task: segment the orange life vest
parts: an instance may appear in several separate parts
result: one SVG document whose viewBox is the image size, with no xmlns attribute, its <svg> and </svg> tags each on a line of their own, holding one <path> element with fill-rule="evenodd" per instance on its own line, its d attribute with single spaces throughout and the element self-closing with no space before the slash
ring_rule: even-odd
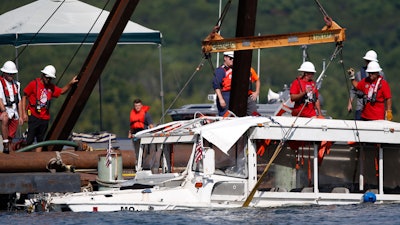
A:
<svg viewBox="0 0 400 225">
<path fill-rule="evenodd" d="M 224 68 L 225 72 L 225 76 L 222 80 L 222 86 L 221 91 L 230 91 L 231 89 L 232 73 L 232 68 L 230 68 L 226 66 L 221 66 Z"/>
<path fill-rule="evenodd" d="M 151 108 L 148 106 L 142 106 L 142 109 L 138 112 L 134 109 L 131 110 L 130 115 L 130 126 L 131 130 L 140 129 L 144 129 L 145 127 L 145 116 L 146 112 Z"/>
</svg>

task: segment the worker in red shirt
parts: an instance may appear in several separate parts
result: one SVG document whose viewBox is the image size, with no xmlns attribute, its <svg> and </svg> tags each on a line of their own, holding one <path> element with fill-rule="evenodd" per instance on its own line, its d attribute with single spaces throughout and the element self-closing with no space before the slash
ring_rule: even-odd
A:
<svg viewBox="0 0 400 225">
<path fill-rule="evenodd" d="M 68 84 L 61 88 L 52 83 L 52 80 L 56 78 L 56 70 L 54 66 L 48 64 L 41 72 L 40 78 L 36 78 L 27 85 L 24 90 L 24 94 L 22 98 L 22 104 L 23 114 L 24 121 L 28 121 L 28 132 L 26 142 L 27 146 L 33 143 L 36 137 L 36 142 L 41 142 L 44 140 L 50 118 L 49 108 L 52 98 L 56 98 L 65 93 L 71 88 L 74 83 L 78 82 L 76 75 Z M 38 152 L 42 152 L 42 147 L 39 147 L 35 150 Z"/>
<path fill-rule="evenodd" d="M 322 116 L 319 99 L 318 98 L 319 94 L 317 89 L 316 84 L 313 80 L 313 77 L 316 71 L 314 66 L 311 62 L 305 61 L 298 70 L 302 74 L 294 80 L 291 85 L 290 90 L 290 95 L 291 101 L 295 102 L 294 107 L 292 110 L 292 116 L 309 117 Z"/>
<path fill-rule="evenodd" d="M 388 83 L 380 74 L 382 70 L 378 62 L 372 60 L 368 65 L 366 71 L 368 74 L 368 76 L 360 81 L 355 80 L 355 76 L 354 69 L 350 68 L 348 71 L 352 85 L 358 90 L 362 91 L 364 94 L 364 107 L 361 114 L 361 120 L 383 120 L 385 119 L 391 121 L 392 119 L 392 106 L 391 91 Z"/>
</svg>

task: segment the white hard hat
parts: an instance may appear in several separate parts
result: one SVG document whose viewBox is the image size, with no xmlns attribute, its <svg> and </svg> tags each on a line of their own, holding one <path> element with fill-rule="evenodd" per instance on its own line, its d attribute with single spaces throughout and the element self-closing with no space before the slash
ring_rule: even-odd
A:
<svg viewBox="0 0 400 225">
<path fill-rule="evenodd" d="M 224 56 L 228 56 L 232 58 L 234 58 L 234 52 L 232 51 L 226 51 L 228 52 L 224 52 Z"/>
<path fill-rule="evenodd" d="M 8 62 L 5 62 L 3 66 L 0 70 L 3 72 L 7 73 L 14 74 L 18 73 L 18 71 L 14 62 L 10 61 L 6 61 Z"/>
<path fill-rule="evenodd" d="M 55 79 L 56 78 L 55 73 L 56 75 L 56 70 L 54 66 L 50 65 L 48 65 L 42 70 L 40 71 L 44 74 L 46 75 L 44 76 Z"/>
<path fill-rule="evenodd" d="M 313 63 L 309 62 L 310 61 L 306 61 L 304 62 L 303 62 L 299 69 L 298 70 L 298 71 L 305 72 L 311 72 L 315 73 L 316 71 L 314 66 Z"/>
<path fill-rule="evenodd" d="M 369 62 L 366 70 L 366 72 L 370 73 L 371 72 L 378 72 L 382 71 L 382 69 L 379 64 L 379 63 L 375 61 L 371 61 L 370 64 Z"/>
<path fill-rule="evenodd" d="M 377 53 L 373 50 L 368 50 L 370 51 L 366 52 L 365 56 L 362 58 L 366 60 L 378 62 L 377 55 Z"/>
</svg>

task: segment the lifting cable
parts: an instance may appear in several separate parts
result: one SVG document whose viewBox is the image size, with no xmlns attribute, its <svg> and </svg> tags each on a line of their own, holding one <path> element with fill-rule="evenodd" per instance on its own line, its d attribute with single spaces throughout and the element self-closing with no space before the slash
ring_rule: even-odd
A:
<svg viewBox="0 0 400 225">
<path fill-rule="evenodd" d="M 352 83 L 350 86 L 350 88 L 348 82 L 347 83 L 348 78 L 347 78 L 345 66 L 343 62 L 343 57 L 341 53 L 341 58 L 340 63 L 341 63 L 344 76 L 345 81 L 346 80 L 345 84 L 346 82 L 347 93 L 350 93 L 352 87 Z M 357 144 L 358 142 L 360 147 L 361 147 L 360 138 L 358 130 L 357 121 L 354 115 L 353 119 L 355 126 L 355 135 L 357 139 Z M 350 95 L 348 99 L 349 101 L 350 99 Z M 356 95 L 355 97 L 357 97 Z"/>
<path fill-rule="evenodd" d="M 315 1 L 318 5 L 321 12 L 324 16 L 324 19 L 327 24 L 327 26 L 328 26 L 332 25 L 330 24 L 332 20 L 331 19 L 321 5 L 318 0 L 315 0 Z M 349 88 L 349 86 L 347 80 L 346 70 L 343 62 L 343 58 L 342 51 L 340 55 L 341 57 L 340 62 L 342 65 L 343 72 L 346 82 L 347 93 L 350 93 L 350 89 L 352 88 L 352 83 Z M 360 139 L 357 122 L 357 120 L 354 115 L 354 117 L 353 118 L 355 126 L 355 137 L 356 135 L 358 145 L 361 150 L 362 147 L 362 143 L 361 145 Z M 355 182 L 356 170 L 356 168 L 353 175 L 353 183 Z M 360 156 L 360 150 L 356 152 L 358 152 L 358 159 Z M 351 96 L 349 96 L 348 100 L 350 100 Z M 357 164 L 360 159 L 355 163 Z M 355 169 L 357 166 L 356 164 L 356 166 Z"/>
<path fill-rule="evenodd" d="M 294 127 L 297 120 L 300 116 L 305 107 L 308 103 L 308 101 L 306 101 L 299 112 L 296 116 L 292 124 L 289 128 L 288 130 L 284 131 L 284 132 L 283 136 L 270 159 L 264 170 L 258 179 L 256 183 L 247 197 L 242 206 L 243 207 L 248 207 L 254 196 L 258 188 L 262 182 L 262 181 L 266 175 L 270 167 L 284 146 L 286 142 L 292 134 L 292 131 Z M 276 124 L 276 120 L 275 122 L 271 116 L 270 120 Z M 277 124 L 281 125 L 278 123 L 277 123 Z"/>
<path fill-rule="evenodd" d="M 15 62 L 19 57 L 32 42 L 43 28 L 50 20 L 55 14 L 64 3 L 67 0 L 63 0 L 61 3 L 50 16 L 45 22 L 39 29 L 32 37 L 28 42 L 22 49 L 19 53 L 18 56 L 17 55 L 13 61 Z"/>
<path fill-rule="evenodd" d="M 323 80 L 323 79 L 326 75 L 325 76 L 325 72 L 330 65 L 331 63 L 336 57 L 339 53 L 341 56 L 342 49 L 343 51 L 343 47 L 342 43 L 337 43 L 335 48 L 326 66 L 321 73 L 317 79 L 316 82 L 317 89 L 319 89 Z"/>
<path fill-rule="evenodd" d="M 343 54 L 341 50 L 340 54 L 340 58 L 339 62 L 341 65 L 346 85 L 347 93 L 350 93 L 352 86 L 351 84 L 350 87 L 347 81 L 348 80 L 347 78 L 346 71 L 343 58 Z M 355 121 L 356 132 L 355 134 L 358 140 L 357 142 L 358 142 L 359 144 L 360 140 L 357 124 L 355 117 L 353 117 L 354 123 Z M 350 95 L 348 99 L 349 101 L 350 99 Z"/>
<path fill-rule="evenodd" d="M 339 53 L 340 57 L 339 63 L 341 64 L 345 80 L 347 80 L 346 72 L 344 64 L 343 55 L 343 47 L 342 43 L 337 43 L 337 45 L 327 65 L 321 73 L 319 77 L 318 77 L 316 81 L 318 90 L 321 85 L 323 78 L 325 76 L 324 74 L 326 70 L 329 66 L 330 64 L 333 60 Z M 360 143 L 360 139 L 358 129 L 357 123 L 355 118 L 354 116 L 355 127 L 356 127 L 355 134 L 358 140 L 357 142 Z M 347 81 L 344 83 L 346 83 L 347 93 L 350 93 L 351 86 L 350 88 Z"/>
<path fill-rule="evenodd" d="M 229 0 L 225 5 L 225 6 L 222 12 L 220 17 L 217 22 L 212 31 L 212 33 L 216 33 L 219 32 L 223 22 L 231 5 L 232 0 Z M 204 53 L 204 58 L 208 59 L 208 61 L 211 67 L 212 71 L 216 70 L 215 69 L 211 61 L 211 53 L 206 53 L 205 55 Z"/>
<path fill-rule="evenodd" d="M 81 47 L 88 37 L 91 31 L 97 22 L 101 15 L 104 11 L 107 5 L 109 4 L 110 0 L 108 0 L 102 9 L 100 13 L 94 22 L 89 30 L 77 49 L 71 58 L 71 59 L 60 76 L 60 77 L 56 83 L 57 86 L 59 83 L 66 71 L 69 67 L 76 56 Z M 67 0 L 63 0 L 57 8 L 56 8 L 45 22 L 39 29 L 32 37 L 29 41 L 22 49 L 19 53 L 18 56 L 15 57 L 13 61 L 15 62 L 22 54 L 25 50 L 32 42 L 37 36 L 40 32 L 51 19 L 61 7 L 65 2 Z"/>
<path fill-rule="evenodd" d="M 355 164 L 353 174 L 353 180 L 352 178 L 353 184 L 356 182 L 357 170 L 359 164 L 358 164 L 361 159 L 360 158 L 361 155 L 360 152 L 362 148 L 362 143 L 361 145 L 360 138 L 358 128 L 357 120 L 356 119 L 354 115 L 353 119 L 355 126 L 355 135 L 357 139 L 358 147 L 361 148 L 357 151 L 356 152 L 358 160 L 355 161 Z M 342 68 L 347 90 L 347 93 L 350 93 L 352 87 L 352 83 L 350 87 L 347 81 L 348 79 L 346 72 L 345 66 L 343 62 L 343 57 L 341 53 L 340 57 L 341 56 L 340 62 L 342 66 Z M 350 99 L 350 95 L 348 99 L 349 101 Z"/>
<path fill-rule="evenodd" d="M 167 113 L 169 109 L 173 106 L 182 93 L 185 88 L 186 88 L 193 78 L 198 71 L 203 67 L 205 59 L 206 60 L 207 60 L 213 72 L 215 69 L 211 60 L 211 53 L 209 53 L 204 55 L 201 61 L 187 81 L 179 92 L 169 106 L 162 116 L 161 115 L 160 122 L 161 122 Z M 219 31 L 227 13 L 230 7 L 232 0 L 229 0 L 226 4 L 222 12 L 220 17 L 217 22 L 212 32 L 219 32 Z"/>
<path fill-rule="evenodd" d="M 320 0 L 315 0 L 316 4 L 317 4 L 319 9 L 324 17 L 324 19 L 328 26 L 330 24 L 332 20 L 331 19 L 319 1 Z M 340 52 L 340 63 L 342 66 L 344 77 L 345 75 L 345 81 L 346 79 L 347 80 L 346 73 L 345 67 L 343 61 L 342 48 L 344 47 L 341 47 L 340 51 L 337 51 L 338 53 Z M 356 128 L 356 136 L 358 140 L 357 142 L 360 143 L 360 139 L 357 124 L 357 122 L 354 116 L 354 120 Z M 346 84 L 347 92 L 350 93 L 350 89 L 353 87 L 349 87 L 348 82 L 346 81 Z M 321 77 L 321 81 L 322 83 L 322 76 L 321 76 L 317 79 L 320 79 Z M 323 74 L 325 70 L 320 74 L 322 75 Z M 332 57 L 331 60 L 328 64 L 332 61 Z M 350 100 L 350 95 L 348 99 Z M 317 81 L 317 86 L 318 84 L 318 80 Z M 332 56 L 335 56 L 335 52 L 334 55 Z"/>
<path fill-rule="evenodd" d="M 100 12 L 96 19 L 89 30 L 86 34 L 84 38 L 81 42 L 80 44 L 73 55 L 62 73 L 60 77 L 56 83 L 56 85 L 58 85 L 63 76 L 69 67 L 76 56 L 80 49 L 83 45 L 83 44 L 89 36 L 90 32 L 93 28 L 104 11 L 107 5 L 109 4 L 110 0 L 107 0 L 107 1 Z M 80 75 L 79 73 L 77 78 L 79 80 L 80 77 L 79 76 Z"/>
<path fill-rule="evenodd" d="M 323 15 L 325 17 L 329 17 L 330 18 L 325 10 L 319 1 L 320 0 L 315 0 L 315 1 L 318 6 L 318 7 Z"/>
<path fill-rule="evenodd" d="M 186 88 L 196 74 L 203 66 L 206 59 L 204 56 L 201 61 L 198 66 L 197 66 L 195 70 L 186 82 L 182 88 L 171 103 L 167 109 L 161 117 L 160 119 L 160 123 L 162 122 L 169 109 L 171 109 L 171 108 L 180 96 L 185 88 Z"/>
<path fill-rule="evenodd" d="M 324 19 L 328 27 L 330 27 L 332 24 L 332 20 L 330 16 L 329 18 L 329 16 L 319 1 L 320 0 L 315 0 L 316 4 L 317 4 L 319 9 L 324 17 Z"/>
<path fill-rule="evenodd" d="M 229 0 L 226 4 L 222 12 L 220 17 L 217 22 L 215 26 L 217 30 L 215 31 L 217 32 L 219 31 L 222 24 L 229 9 L 231 4 L 232 0 Z"/>
</svg>

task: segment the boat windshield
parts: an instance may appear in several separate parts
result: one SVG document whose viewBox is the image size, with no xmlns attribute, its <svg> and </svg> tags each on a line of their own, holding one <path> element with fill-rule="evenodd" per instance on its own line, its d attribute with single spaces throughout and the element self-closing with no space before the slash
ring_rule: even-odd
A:
<svg viewBox="0 0 400 225">
<path fill-rule="evenodd" d="M 142 155 L 141 170 L 151 170 L 152 174 L 167 173 L 179 173 L 184 171 L 189 160 L 192 146 L 192 144 L 188 143 L 176 143 L 174 144 L 150 144 L 142 145 L 143 151 Z"/>
<path fill-rule="evenodd" d="M 218 148 L 205 140 L 203 146 L 210 146 L 204 148 L 212 148 L 215 152 L 215 170 L 214 174 L 219 175 L 231 176 L 234 177 L 247 178 L 248 174 L 247 165 L 246 151 L 247 147 L 247 138 L 242 137 L 231 147 L 227 155 Z M 204 172 L 203 159 L 202 159 L 197 162 L 194 160 L 192 169 L 196 172 Z"/>
</svg>

